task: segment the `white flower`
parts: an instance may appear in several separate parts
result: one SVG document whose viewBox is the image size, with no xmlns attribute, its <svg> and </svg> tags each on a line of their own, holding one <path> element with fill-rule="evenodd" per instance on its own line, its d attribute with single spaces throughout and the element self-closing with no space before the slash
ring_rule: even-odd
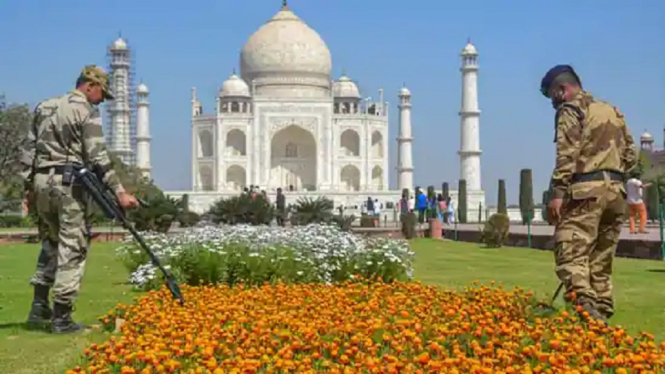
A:
<svg viewBox="0 0 665 374">
<path fill-rule="evenodd" d="M 168 266 L 173 259 L 194 250 L 203 250 L 230 258 L 240 256 L 240 263 L 250 261 L 254 263 L 264 259 L 271 264 L 292 261 L 297 268 L 296 274 L 301 277 L 305 268 L 309 272 L 314 271 L 313 279 L 329 284 L 343 268 L 363 273 L 363 265 L 368 268 L 391 266 L 412 279 L 413 273 L 411 262 L 415 254 L 411 250 L 407 241 L 401 239 L 365 237 L 342 231 L 335 225 L 312 224 L 305 226 L 297 226 L 285 228 L 274 226 L 254 226 L 246 225 L 210 227 L 195 227 L 176 234 L 142 233 L 146 242 L 160 260 Z M 130 282 L 141 287 L 156 279 L 156 268 L 149 261 L 140 265 L 130 276 Z M 124 245 L 117 249 L 118 256 L 131 256 L 135 258 L 143 251 L 132 238 L 127 237 Z"/>
</svg>

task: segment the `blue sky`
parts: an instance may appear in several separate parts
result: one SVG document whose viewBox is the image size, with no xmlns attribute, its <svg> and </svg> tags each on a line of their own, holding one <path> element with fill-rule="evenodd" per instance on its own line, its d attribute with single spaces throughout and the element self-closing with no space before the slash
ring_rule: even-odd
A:
<svg viewBox="0 0 665 374">
<path fill-rule="evenodd" d="M 324 38 L 331 50 L 335 79 L 345 67 L 347 74 L 358 81 L 364 96 L 377 97 L 378 88 L 384 88 L 390 106 L 390 184 L 396 187 L 397 92 L 404 82 L 412 90 L 415 178 L 416 184 L 440 186 L 444 180 L 455 186 L 459 177 L 458 161 L 460 92 L 459 53 L 470 36 L 480 53 L 479 89 L 481 114 L 482 182 L 489 203 L 496 202 L 497 179 L 506 179 L 509 203 L 517 201 L 520 168 L 533 168 L 535 199 L 546 186 L 553 166 L 553 109 L 538 91 L 539 81 L 547 69 L 558 63 L 571 63 L 578 71 L 586 89 L 601 98 L 609 100 L 625 113 L 636 141 L 645 129 L 653 134 L 662 147 L 665 116 L 665 1 L 648 0 L 633 2 L 610 0 L 600 3 L 574 1 L 539 2 L 526 0 L 450 2 L 430 0 L 413 1 L 289 0 L 290 7 Z M 240 49 L 249 36 L 278 11 L 282 0 L 96 1 L 67 0 L 54 2 L 23 0 L 0 2 L 0 33 L 4 42 L 0 66 L 0 89 L 10 101 L 32 104 L 70 89 L 83 65 L 92 63 L 106 65 L 106 48 L 121 32 L 135 52 L 137 77 L 151 88 L 152 171 L 156 181 L 163 189 L 190 189 L 190 88 L 196 85 L 206 113 L 213 107 L 217 89 L 238 65 Z"/>
</svg>

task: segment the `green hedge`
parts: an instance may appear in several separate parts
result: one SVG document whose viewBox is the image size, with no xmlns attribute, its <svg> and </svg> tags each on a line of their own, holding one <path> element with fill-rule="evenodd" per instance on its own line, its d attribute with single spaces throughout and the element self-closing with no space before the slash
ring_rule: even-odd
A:
<svg viewBox="0 0 665 374">
<path fill-rule="evenodd" d="M 458 223 L 467 223 L 467 211 L 468 207 L 467 194 L 467 184 L 465 179 L 459 180 L 458 197 Z"/>
</svg>

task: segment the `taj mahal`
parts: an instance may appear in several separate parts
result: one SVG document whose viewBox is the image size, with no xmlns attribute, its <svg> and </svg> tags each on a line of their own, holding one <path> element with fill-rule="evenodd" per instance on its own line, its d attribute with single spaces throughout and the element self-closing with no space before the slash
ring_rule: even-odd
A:
<svg viewBox="0 0 665 374">
<path fill-rule="evenodd" d="M 273 201 L 277 189 L 282 188 L 288 203 L 293 203 L 300 197 L 326 196 L 353 214 L 368 197 L 384 202 L 397 202 L 404 188 L 414 191 L 412 152 L 411 93 L 407 87 L 395 88 L 399 119 L 397 180 L 398 189 L 389 190 L 388 148 L 391 137 L 388 131 L 389 104 L 384 100 L 384 91 L 379 89 L 378 100 L 365 99 L 353 79 L 344 73 L 335 80 L 330 76 L 333 69 L 331 53 L 321 36 L 291 10 L 285 0 L 281 9 L 252 35 L 241 49 L 239 72 L 234 71 L 219 89 L 215 107 L 211 113 L 204 112 L 195 87 L 191 90 L 192 191 L 168 191 L 168 196 L 179 197 L 188 193 L 191 210 L 201 213 L 220 198 L 236 195 L 251 186 L 266 191 Z M 477 219 L 478 209 L 470 208 L 485 203 L 480 176 L 479 116 L 477 86 L 477 51 L 470 41 L 462 51 L 462 107 L 460 111 L 460 179 L 466 179 L 468 188 L 469 220 Z M 452 199 L 456 200 L 456 180 L 449 180 Z"/>
</svg>

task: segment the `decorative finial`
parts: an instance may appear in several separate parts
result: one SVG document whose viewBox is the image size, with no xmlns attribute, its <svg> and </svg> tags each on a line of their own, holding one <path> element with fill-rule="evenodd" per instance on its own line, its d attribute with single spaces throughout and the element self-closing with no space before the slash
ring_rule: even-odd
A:
<svg viewBox="0 0 665 374">
<path fill-rule="evenodd" d="M 342 76 L 346 76 L 346 69 L 344 66 L 342 69 L 342 74 L 341 72 Z"/>
<path fill-rule="evenodd" d="M 469 36 L 467 39 L 467 43 L 470 44 L 472 44 L 471 39 Z"/>
<path fill-rule="evenodd" d="M 283 0 L 282 5 L 282 10 L 288 10 L 288 4 L 287 0 Z"/>
<path fill-rule="evenodd" d="M 236 69 L 234 66 L 232 73 L 232 75 L 236 75 Z"/>
</svg>

